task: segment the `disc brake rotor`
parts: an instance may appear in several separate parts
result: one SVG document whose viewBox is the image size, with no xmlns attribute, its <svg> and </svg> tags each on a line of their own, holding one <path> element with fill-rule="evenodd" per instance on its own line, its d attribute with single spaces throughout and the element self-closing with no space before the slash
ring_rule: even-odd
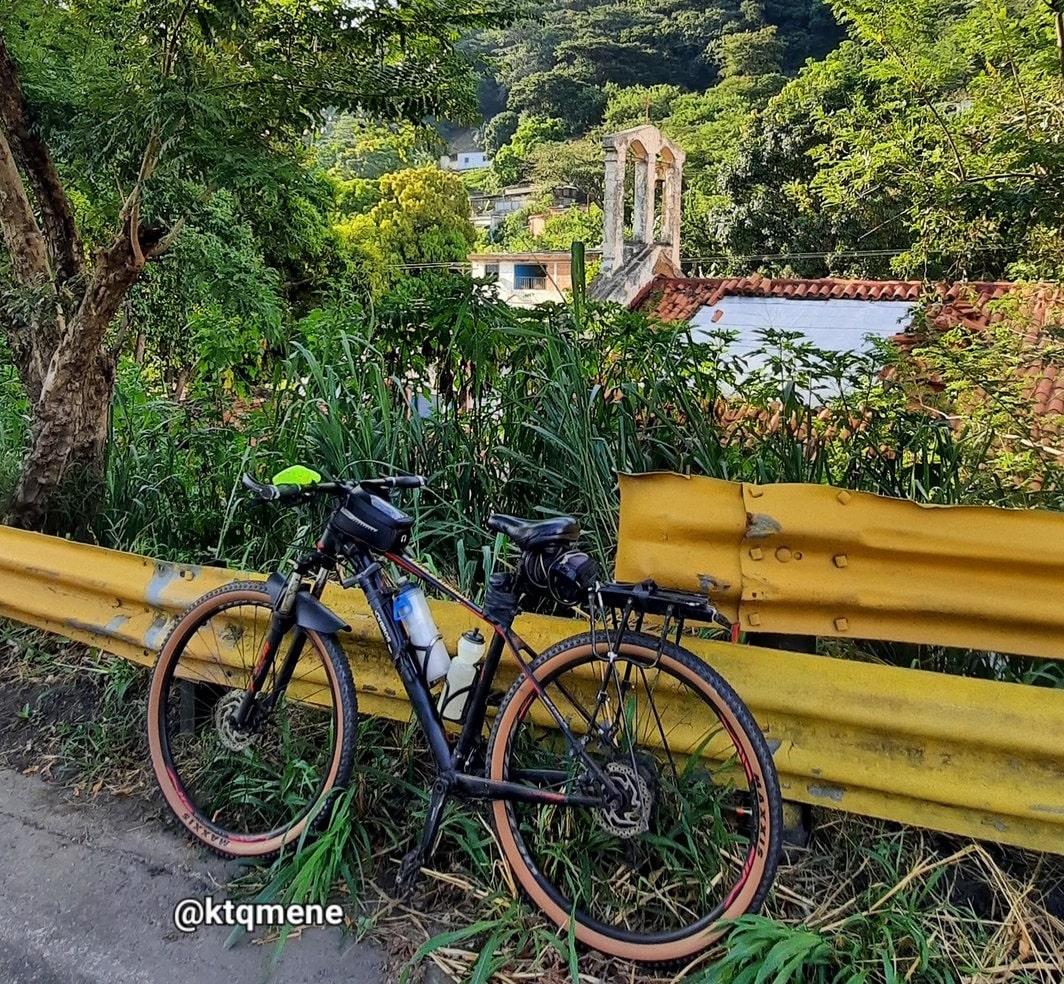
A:
<svg viewBox="0 0 1064 984">
<path fill-rule="evenodd" d="M 243 751 L 250 747 L 257 736 L 251 731 L 237 728 L 231 721 L 231 717 L 239 708 L 245 696 L 245 691 L 231 691 L 222 697 L 216 705 L 214 715 L 214 723 L 220 740 L 225 747 L 233 751 Z"/>
<path fill-rule="evenodd" d="M 640 835 L 648 830 L 653 799 L 649 783 L 641 771 L 632 767 L 631 763 L 621 762 L 610 762 L 604 768 L 625 796 L 625 803 L 620 807 L 593 810 L 594 818 L 601 828 L 618 838 L 627 839 Z"/>
</svg>

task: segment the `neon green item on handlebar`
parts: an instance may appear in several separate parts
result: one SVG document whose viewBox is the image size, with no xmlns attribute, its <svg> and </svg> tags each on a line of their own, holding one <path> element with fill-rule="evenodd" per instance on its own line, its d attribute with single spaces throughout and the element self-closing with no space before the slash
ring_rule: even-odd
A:
<svg viewBox="0 0 1064 984">
<path fill-rule="evenodd" d="M 321 481 L 322 476 L 311 469 L 301 465 L 292 465 L 275 474 L 270 482 L 275 485 L 285 485 L 308 486 L 314 485 Z"/>
</svg>

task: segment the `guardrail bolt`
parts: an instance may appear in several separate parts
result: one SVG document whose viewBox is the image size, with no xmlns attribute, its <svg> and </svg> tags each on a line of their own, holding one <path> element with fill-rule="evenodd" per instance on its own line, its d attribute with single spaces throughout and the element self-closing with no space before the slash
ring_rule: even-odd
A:
<svg viewBox="0 0 1064 984">
<path fill-rule="evenodd" d="M 847 555 L 843 554 L 834 556 L 833 561 L 836 567 L 841 569 L 847 567 L 848 563 Z"/>
<path fill-rule="evenodd" d="M 852 497 L 849 492 L 845 491 L 840 491 L 837 497 L 837 501 L 841 504 L 845 505 L 849 503 Z"/>
<path fill-rule="evenodd" d="M 753 498 L 758 498 L 764 495 L 764 491 L 762 488 L 754 486 L 747 486 L 747 491 L 749 495 Z"/>
<path fill-rule="evenodd" d="M 788 548 L 782 547 L 777 549 L 775 553 L 776 559 L 782 563 L 786 563 L 790 561 L 792 557 L 791 551 Z"/>
<path fill-rule="evenodd" d="M 848 619 L 844 617 L 839 617 L 834 620 L 834 625 L 837 631 L 844 632 L 848 631 L 849 628 Z"/>
<path fill-rule="evenodd" d="M 749 554 L 751 558 L 756 561 L 763 559 L 763 552 L 760 548 L 756 547 L 750 549 Z"/>
<path fill-rule="evenodd" d="M 759 626 L 761 623 L 761 618 L 759 614 L 755 613 L 748 614 L 748 623 L 752 626 Z"/>
</svg>

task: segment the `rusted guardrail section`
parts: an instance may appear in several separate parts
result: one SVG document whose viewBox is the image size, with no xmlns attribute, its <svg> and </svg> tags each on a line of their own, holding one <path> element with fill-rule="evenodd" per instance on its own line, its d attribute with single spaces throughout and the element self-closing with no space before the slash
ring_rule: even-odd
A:
<svg viewBox="0 0 1064 984">
<path fill-rule="evenodd" d="M 1064 692 L 983 681 L 715 642 L 688 640 L 689 647 L 717 668 L 736 686 L 773 742 L 786 798 L 1064 854 Z M 176 565 L 0 527 L 0 614 L 95 646 L 148 665 L 175 615 L 197 596 L 240 575 L 230 571 Z M 398 680 L 379 643 L 375 623 L 357 593 L 330 588 L 324 599 L 353 626 L 345 638 L 363 712 L 405 720 L 411 714 Z M 538 650 L 582 628 L 576 621 L 524 615 L 516 628 Z M 432 603 L 437 622 L 452 650 L 471 618 L 455 604 Z"/>
</svg>

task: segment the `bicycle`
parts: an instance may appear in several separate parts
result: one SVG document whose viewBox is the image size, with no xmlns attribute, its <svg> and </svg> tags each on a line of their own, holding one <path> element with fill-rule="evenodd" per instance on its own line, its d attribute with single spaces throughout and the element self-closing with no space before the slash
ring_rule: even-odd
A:
<svg viewBox="0 0 1064 984">
<path fill-rule="evenodd" d="M 679 645 L 685 622 L 728 623 L 704 597 L 660 590 L 655 584 L 600 583 L 594 562 L 575 547 L 580 527 L 570 516 L 533 520 L 493 514 L 487 525 L 521 549 L 515 571 L 491 575 L 482 609 L 426 570 L 405 553 L 413 520 L 391 502 L 390 492 L 424 485 L 418 476 L 332 482 L 296 465 L 263 485 L 244 475 L 244 484 L 261 500 L 296 507 L 323 495 L 335 499 L 323 534 L 288 576 L 274 572 L 264 583 L 239 582 L 208 593 L 181 615 L 164 644 L 151 681 L 148 720 L 152 764 L 168 805 L 191 836 L 223 856 L 268 858 L 325 824 L 353 769 L 357 702 L 351 671 L 336 636 L 347 625 L 319 600 L 333 573 L 344 588 L 361 588 L 398 673 L 436 768 L 421 839 L 398 866 L 397 888 L 408 889 L 435 848 L 445 805 L 451 797 L 488 800 L 499 846 L 521 889 L 562 931 L 607 954 L 651 964 L 681 961 L 709 946 L 723 931 L 722 922 L 760 907 L 779 861 L 782 827 L 780 790 L 770 750 L 747 708 L 721 676 Z M 439 638 L 413 644 L 397 600 L 412 591 L 407 575 L 458 603 L 491 631 L 490 639 L 452 736 L 444 723 L 426 669 Z M 540 596 L 571 608 L 587 603 L 590 630 L 535 653 L 511 628 L 522 605 Z M 500 702 L 492 684 L 506 650 L 518 664 L 517 678 Z M 649 633 L 646 616 L 661 619 L 660 631 Z M 497 707 L 488 737 L 488 708 Z"/>
</svg>

